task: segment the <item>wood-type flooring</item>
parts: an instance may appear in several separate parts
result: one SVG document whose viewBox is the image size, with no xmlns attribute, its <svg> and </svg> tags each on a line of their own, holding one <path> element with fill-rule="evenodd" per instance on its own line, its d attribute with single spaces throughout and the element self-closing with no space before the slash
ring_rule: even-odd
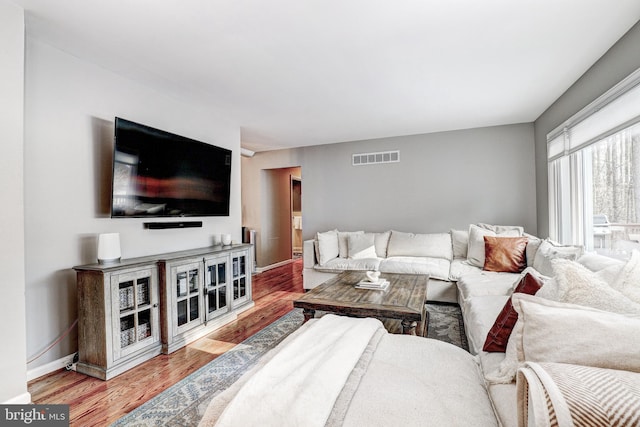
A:
<svg viewBox="0 0 640 427">
<path fill-rule="evenodd" d="M 255 307 L 240 314 L 238 319 L 220 328 L 208 335 L 169 355 L 160 355 L 108 381 L 103 381 L 73 371 L 61 370 L 36 379 L 29 382 L 28 387 L 34 404 L 70 404 L 70 426 L 106 426 L 160 393 L 293 309 L 292 301 L 298 298 L 304 293 L 302 283 L 302 259 L 255 275 L 252 279 L 252 288 Z"/>
</svg>

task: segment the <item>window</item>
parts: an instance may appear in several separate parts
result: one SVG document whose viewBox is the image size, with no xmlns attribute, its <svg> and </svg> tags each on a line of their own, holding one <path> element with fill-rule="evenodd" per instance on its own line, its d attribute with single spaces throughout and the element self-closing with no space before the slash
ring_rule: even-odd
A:
<svg viewBox="0 0 640 427">
<path fill-rule="evenodd" d="M 640 249 L 640 70 L 638 70 L 548 135 L 548 158 L 550 233 L 551 237 L 564 243 L 585 245 L 586 249 L 617 258 L 628 258 L 632 249 Z"/>
</svg>

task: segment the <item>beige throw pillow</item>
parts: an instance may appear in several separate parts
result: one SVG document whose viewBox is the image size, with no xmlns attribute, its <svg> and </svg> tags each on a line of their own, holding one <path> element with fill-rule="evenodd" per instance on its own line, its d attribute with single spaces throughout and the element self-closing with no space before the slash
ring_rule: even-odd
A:
<svg viewBox="0 0 640 427">
<path fill-rule="evenodd" d="M 525 361 L 569 363 L 580 365 L 640 372 L 640 316 L 627 316 L 578 305 L 555 302 L 524 294 L 515 294 L 512 298 L 513 306 L 520 316 L 513 333 L 515 340 L 519 364 Z"/>
<path fill-rule="evenodd" d="M 485 374 L 486 379 L 491 383 L 513 383 L 518 367 L 526 361 L 541 362 L 573 363 L 581 365 L 640 372 L 640 342 L 637 338 L 640 334 L 640 316 L 630 316 L 604 311 L 589 307 L 552 301 L 540 297 L 523 294 L 513 294 L 512 303 L 519 316 L 508 342 L 504 359 L 496 370 Z"/>
<path fill-rule="evenodd" d="M 467 258 L 468 245 L 469 239 L 469 230 L 459 230 L 451 229 L 450 231 L 452 242 L 453 258 Z"/>
<path fill-rule="evenodd" d="M 377 258 L 375 243 L 375 235 L 371 233 L 365 233 L 361 234 L 352 234 L 348 236 L 348 244 L 349 258 L 356 259 Z"/>
<path fill-rule="evenodd" d="M 320 265 L 325 265 L 329 261 L 338 257 L 339 255 L 338 233 L 337 230 L 332 230 L 325 232 L 319 232 L 316 234 L 317 246 L 317 253 L 318 261 Z"/>
<path fill-rule="evenodd" d="M 348 258 L 349 254 L 348 249 L 348 236 L 356 234 L 363 234 L 365 231 L 358 231 L 350 232 L 338 231 L 339 256 L 341 258 Z"/>
<path fill-rule="evenodd" d="M 581 246 L 567 245 L 562 245 L 549 239 L 544 239 L 540 244 L 533 260 L 533 267 L 545 276 L 553 276 L 554 272 L 551 264 L 551 260 L 559 258 L 572 260 L 575 261 L 585 252 Z"/>
</svg>

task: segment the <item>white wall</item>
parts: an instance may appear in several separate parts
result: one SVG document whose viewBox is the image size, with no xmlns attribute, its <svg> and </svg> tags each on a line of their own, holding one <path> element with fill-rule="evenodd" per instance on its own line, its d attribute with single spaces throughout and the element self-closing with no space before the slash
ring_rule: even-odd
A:
<svg viewBox="0 0 640 427">
<path fill-rule="evenodd" d="M 537 208 L 538 226 L 541 236 L 548 236 L 549 231 L 547 150 L 546 135 L 562 123 L 640 67 L 640 54 L 638 48 L 640 44 L 640 23 L 637 23 L 560 97 L 535 121 Z"/>
<path fill-rule="evenodd" d="M 76 285 L 73 265 L 96 262 L 96 235 L 102 232 L 119 232 L 121 236 L 122 257 L 127 258 L 212 245 L 212 235 L 224 232 L 230 232 L 234 240 L 241 240 L 240 157 L 240 132 L 238 126 L 224 121 L 208 108 L 173 98 L 149 87 L 126 79 L 102 68 L 69 55 L 40 41 L 28 38 L 26 51 L 25 136 L 25 156 L 27 351 L 29 356 L 33 356 L 59 337 L 76 320 Z M 144 219 L 109 219 L 109 200 L 114 116 L 121 117 L 233 150 L 230 217 L 195 218 L 204 222 L 204 228 L 159 230 L 147 230 L 143 228 Z M 78 351 L 75 328 L 59 345 L 29 366 L 30 371 Z"/>
<path fill-rule="evenodd" d="M 265 217 L 261 212 L 266 194 L 255 194 L 262 185 L 260 171 L 301 165 L 303 188 L 303 239 L 311 238 L 316 232 L 331 229 L 381 231 L 392 229 L 411 232 L 446 232 L 453 228 L 467 228 L 470 223 L 480 222 L 523 225 L 528 233 L 536 234 L 536 198 L 533 124 L 519 124 L 457 131 L 342 143 L 258 153 L 252 158 L 243 159 L 243 212 L 252 219 Z M 399 149 L 401 161 L 397 163 L 365 166 L 351 166 L 351 154 Z M 260 229 L 261 224 L 248 221 L 247 226 Z M 271 250 L 263 241 L 260 249 L 264 252 Z"/>
<path fill-rule="evenodd" d="M 24 205 L 23 190 L 23 136 L 24 116 L 23 112 L 24 68 L 24 14 L 23 10 L 3 0 L 0 0 L 0 95 L 0 139 L 1 143 L 0 166 L 0 198 L 5 206 L 0 211 L 0 233 L 2 244 L 0 248 L 0 285 L 2 297 L 0 301 L 0 341 L 3 347 L 0 353 L 0 403 L 27 403 L 31 400 L 27 388 L 25 308 Z"/>
</svg>

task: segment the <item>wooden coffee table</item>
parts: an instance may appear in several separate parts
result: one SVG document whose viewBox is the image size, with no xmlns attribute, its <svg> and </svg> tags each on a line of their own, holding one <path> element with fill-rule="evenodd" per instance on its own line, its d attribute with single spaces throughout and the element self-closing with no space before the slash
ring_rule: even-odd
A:
<svg viewBox="0 0 640 427">
<path fill-rule="evenodd" d="M 401 321 L 403 334 L 426 336 L 427 315 L 425 306 L 428 280 L 428 275 L 382 273 L 380 277 L 389 280 L 390 284 L 386 290 L 372 290 L 355 288 L 356 284 L 365 278 L 365 272 L 348 271 L 340 274 L 306 293 L 300 298 L 293 302 L 294 307 L 303 309 L 305 322 L 314 317 L 316 310 L 356 317 L 368 317 L 392 319 L 397 319 Z"/>
</svg>

